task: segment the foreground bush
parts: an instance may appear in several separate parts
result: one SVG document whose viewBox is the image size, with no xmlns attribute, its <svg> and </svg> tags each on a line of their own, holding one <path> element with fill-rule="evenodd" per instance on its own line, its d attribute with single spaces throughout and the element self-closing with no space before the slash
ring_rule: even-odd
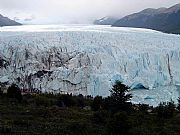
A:
<svg viewBox="0 0 180 135">
<path fill-rule="evenodd" d="M 20 102 L 22 101 L 22 96 L 20 88 L 16 85 L 14 84 L 13 84 L 8 88 L 7 93 L 7 97 L 11 98 L 15 98 L 16 99 Z"/>
<path fill-rule="evenodd" d="M 177 108 L 179 111 L 180 113 L 180 97 L 178 100 L 178 104 Z"/>
<path fill-rule="evenodd" d="M 93 111 L 98 111 L 98 110 L 102 109 L 103 102 L 103 98 L 100 96 L 96 96 L 93 100 L 91 107 Z"/>
<path fill-rule="evenodd" d="M 44 96 L 43 96 L 39 95 L 41 96 L 36 96 L 34 100 L 35 100 L 35 104 L 38 106 L 43 106 L 47 107 L 51 105 L 52 105 L 52 101 L 48 98 Z"/>
<path fill-rule="evenodd" d="M 115 114 L 112 116 L 112 119 L 110 119 L 107 125 L 107 131 L 109 135 L 130 135 L 129 130 L 131 128 L 130 124 L 128 120 L 128 116 L 126 112 L 119 112 Z"/>
<path fill-rule="evenodd" d="M 116 82 L 111 91 L 111 95 L 105 98 L 98 96 L 94 98 L 90 96 L 85 97 L 82 95 L 74 96 L 76 95 L 68 94 L 64 95 L 60 94 L 55 95 L 51 93 L 37 94 L 38 95 L 31 94 L 23 95 L 23 99 L 20 103 L 14 102 L 9 98 L 14 98 L 19 99 L 20 96 L 19 89 L 16 85 L 9 87 L 7 96 L 1 96 L 0 101 L 0 135 L 42 135 L 40 134 L 49 135 L 180 135 L 180 114 L 173 102 L 166 103 L 162 103 L 157 107 L 149 107 L 148 105 L 140 104 L 136 104 L 132 105 L 130 100 L 132 96 L 127 93 L 129 88 L 120 82 Z"/>
<path fill-rule="evenodd" d="M 174 103 L 175 102 L 170 101 L 172 102 L 164 103 L 160 103 L 158 107 L 156 107 L 156 109 L 158 117 L 163 118 L 169 118 L 173 117 L 175 113 L 175 109 L 176 107 Z"/>
</svg>

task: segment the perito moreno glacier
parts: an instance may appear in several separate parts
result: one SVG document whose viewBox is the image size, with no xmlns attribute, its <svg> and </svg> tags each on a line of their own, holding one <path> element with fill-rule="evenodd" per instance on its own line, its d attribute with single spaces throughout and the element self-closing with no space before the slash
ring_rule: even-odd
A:
<svg viewBox="0 0 180 135">
<path fill-rule="evenodd" d="M 9 85 L 13 83 L 17 84 L 23 89 L 38 89 L 44 92 L 46 91 L 55 92 L 66 92 L 76 94 L 108 96 L 111 87 L 115 80 L 119 80 L 131 87 L 133 95 L 134 95 L 132 101 L 145 103 L 156 104 L 161 101 L 171 100 L 176 100 L 179 95 L 178 84 L 180 84 L 180 35 L 167 34 L 151 30 L 132 28 L 119 28 L 104 26 L 88 26 L 62 25 L 40 26 L 24 26 L 4 27 L 0 28 L 0 80 L 1 84 Z"/>
</svg>

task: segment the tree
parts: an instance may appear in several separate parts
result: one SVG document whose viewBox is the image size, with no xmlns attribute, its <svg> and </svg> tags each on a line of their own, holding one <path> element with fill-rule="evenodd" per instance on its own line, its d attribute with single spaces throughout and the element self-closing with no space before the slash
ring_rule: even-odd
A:
<svg viewBox="0 0 180 135">
<path fill-rule="evenodd" d="M 3 94 L 3 92 L 0 87 L 0 96 L 4 95 Z"/>
<path fill-rule="evenodd" d="M 170 118 L 174 116 L 175 110 L 175 105 L 173 101 L 167 103 L 166 102 L 162 103 L 160 103 L 158 107 L 156 109 L 158 117 L 163 118 Z"/>
<path fill-rule="evenodd" d="M 178 104 L 177 108 L 180 112 L 180 96 L 178 99 Z"/>
<path fill-rule="evenodd" d="M 97 111 L 101 109 L 103 102 L 103 98 L 100 96 L 96 96 L 93 101 L 91 107 L 93 110 L 93 111 Z"/>
<path fill-rule="evenodd" d="M 132 94 L 128 94 L 129 88 L 129 87 L 123 84 L 119 81 L 116 81 L 115 84 L 114 84 L 112 89 L 110 90 L 111 94 L 109 100 L 110 103 L 109 103 L 111 111 L 116 111 L 114 112 L 121 111 L 129 111 L 131 106 L 131 104 L 130 99 L 132 98 Z"/>
<path fill-rule="evenodd" d="M 50 98 L 46 97 L 47 96 L 37 95 L 35 98 L 35 104 L 38 106 L 43 106 L 47 107 L 51 105 L 51 103 Z"/>
<path fill-rule="evenodd" d="M 85 107 L 85 105 L 84 98 L 82 94 L 80 94 L 76 97 L 77 99 L 76 98 L 77 102 L 77 106 L 81 108 Z"/>
<path fill-rule="evenodd" d="M 147 113 L 148 111 L 151 107 L 147 104 L 139 104 L 138 107 L 140 112 Z"/>
<path fill-rule="evenodd" d="M 59 96 L 57 105 L 60 107 L 62 107 L 66 106 L 67 107 L 71 107 L 76 105 L 76 101 L 73 97 L 72 94 L 63 94 L 65 95 L 61 95 Z"/>
<path fill-rule="evenodd" d="M 8 88 L 7 93 L 7 97 L 11 98 L 15 98 L 16 99 L 20 102 L 22 101 L 22 96 L 20 88 L 15 84 L 13 84 Z"/>
</svg>

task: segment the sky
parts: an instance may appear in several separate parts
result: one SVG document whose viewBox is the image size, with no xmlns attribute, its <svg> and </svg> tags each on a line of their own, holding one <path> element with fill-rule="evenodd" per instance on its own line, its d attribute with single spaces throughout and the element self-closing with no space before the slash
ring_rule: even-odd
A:
<svg viewBox="0 0 180 135">
<path fill-rule="evenodd" d="M 107 16 L 111 16 L 120 18 L 126 15 L 136 12 L 140 11 L 146 8 L 150 8 L 169 7 L 174 5 L 178 3 L 180 3 L 180 0 L 0 0 L 0 14 L 1 14 L 19 22 L 26 24 L 49 24 L 72 23 L 81 23 L 85 24 L 94 22 L 93 21 L 93 20 Z"/>
</svg>

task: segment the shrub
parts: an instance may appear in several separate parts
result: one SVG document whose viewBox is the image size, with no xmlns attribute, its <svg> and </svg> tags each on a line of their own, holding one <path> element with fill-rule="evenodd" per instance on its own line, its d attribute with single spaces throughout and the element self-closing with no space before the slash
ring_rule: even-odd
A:
<svg viewBox="0 0 180 135">
<path fill-rule="evenodd" d="M 3 94 L 3 92 L 0 87 L 0 96 L 4 95 Z"/>
<path fill-rule="evenodd" d="M 7 97 L 11 98 L 15 98 L 16 99 L 20 102 L 22 101 L 22 96 L 20 88 L 15 84 L 13 84 L 8 88 L 7 93 Z"/>
<path fill-rule="evenodd" d="M 94 123 L 101 124 L 105 124 L 110 117 L 110 113 L 108 111 L 104 110 L 99 110 L 101 111 L 96 111 L 93 115 L 93 120 L 96 122 Z"/>
<path fill-rule="evenodd" d="M 139 104 L 139 106 L 138 107 L 140 112 L 147 113 L 150 108 L 151 107 L 147 104 Z"/>
<path fill-rule="evenodd" d="M 73 121 L 72 120 L 69 124 L 67 130 L 68 128 L 69 132 L 68 134 L 71 135 L 90 135 L 89 132 L 89 130 L 91 130 L 89 127 L 88 123 L 87 123 L 83 121 L 80 120 L 75 122 Z"/>
<path fill-rule="evenodd" d="M 128 116 L 126 112 L 119 112 L 113 115 L 113 116 L 109 121 L 107 125 L 107 131 L 109 135 L 129 135 L 129 130 L 131 126 L 130 125 L 128 120 Z"/>
<path fill-rule="evenodd" d="M 67 107 L 75 106 L 77 102 L 76 101 L 74 97 L 73 98 L 72 94 L 68 94 L 64 95 L 60 95 L 60 98 L 59 96 L 57 105 L 60 107 L 68 106 Z"/>
<path fill-rule="evenodd" d="M 82 94 L 81 94 L 76 97 L 77 99 L 77 106 L 81 108 L 85 107 L 85 103 L 84 100 L 85 100 Z"/>
<path fill-rule="evenodd" d="M 102 107 L 103 102 L 103 98 L 100 96 L 96 96 L 93 101 L 91 107 L 93 110 L 93 111 L 97 111 L 101 109 Z"/>
<path fill-rule="evenodd" d="M 1 127 L 0 125 L 0 134 L 5 134 L 6 135 L 11 134 L 12 130 L 11 127 L 7 126 L 3 126 Z"/>
<path fill-rule="evenodd" d="M 180 113 L 180 96 L 178 99 L 178 103 L 177 108 Z"/>
<path fill-rule="evenodd" d="M 35 104 L 38 106 L 43 106 L 47 107 L 51 105 L 51 103 L 50 99 L 44 96 L 39 95 L 37 96 L 36 96 L 35 100 Z"/>
<path fill-rule="evenodd" d="M 172 118 L 174 116 L 175 110 L 175 106 L 174 101 L 173 103 L 172 101 L 167 103 L 163 102 L 165 103 L 160 103 L 158 107 L 156 109 L 158 117 L 163 118 Z"/>
</svg>

